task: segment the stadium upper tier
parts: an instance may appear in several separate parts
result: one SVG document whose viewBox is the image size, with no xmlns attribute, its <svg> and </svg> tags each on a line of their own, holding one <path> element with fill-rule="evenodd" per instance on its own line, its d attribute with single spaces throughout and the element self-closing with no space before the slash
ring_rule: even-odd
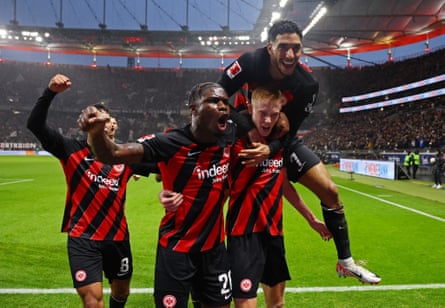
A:
<svg viewBox="0 0 445 308">
<path fill-rule="evenodd" d="M 38 97 L 42 92 L 46 81 L 56 73 L 68 74 L 73 82 L 72 88 L 58 97 L 51 108 L 50 123 L 68 135 L 79 135 L 75 121 L 81 109 L 88 105 L 101 101 L 105 102 L 117 117 L 120 125 L 118 139 L 123 141 L 132 140 L 147 133 L 161 131 L 168 127 L 181 126 L 188 121 L 188 111 L 185 105 L 187 91 L 196 83 L 206 81 L 215 81 L 222 72 L 217 69 L 147 69 L 137 70 L 130 68 L 100 67 L 94 68 L 86 66 L 34 64 L 2 61 L 0 65 L 0 123 L 1 135 L 0 142 L 31 142 L 35 141 L 24 125 L 29 112 Z M 306 136 L 308 144 L 325 150 L 342 149 L 365 149 L 374 148 L 383 149 L 416 147 L 421 142 L 423 146 L 436 147 L 445 144 L 443 127 L 444 119 L 443 111 L 444 100 L 443 96 L 418 100 L 396 106 L 352 113 L 348 115 L 339 114 L 339 108 L 346 106 L 340 102 L 342 97 L 354 96 L 400 86 L 442 75 L 445 70 L 445 49 L 421 57 L 400 62 L 357 69 L 315 69 L 314 74 L 320 83 L 320 95 L 313 114 L 303 124 L 302 133 L 310 131 Z M 389 94 L 384 98 L 389 100 L 432 90 L 445 88 L 445 83 L 442 81 Z M 377 97 L 349 103 L 348 106 L 372 103 Z"/>
</svg>

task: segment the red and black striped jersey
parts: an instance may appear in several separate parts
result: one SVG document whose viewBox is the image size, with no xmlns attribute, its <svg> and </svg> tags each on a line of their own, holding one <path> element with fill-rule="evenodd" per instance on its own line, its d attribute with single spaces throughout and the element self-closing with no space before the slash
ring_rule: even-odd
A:
<svg viewBox="0 0 445 308">
<path fill-rule="evenodd" d="M 230 154 L 230 149 L 236 138 L 233 127 L 229 124 L 229 128 L 218 144 L 199 145 L 195 142 L 189 126 L 179 129 L 173 129 L 165 133 L 147 136 L 138 140 L 144 145 L 144 161 L 157 161 L 161 173 L 163 188 L 182 193 L 184 197 L 184 201 L 176 212 L 166 212 L 160 223 L 159 238 L 159 244 L 164 247 L 179 252 L 194 252 L 205 251 L 213 248 L 224 241 L 224 221 L 223 208 L 225 200 L 225 190 L 229 170 Z"/>
<path fill-rule="evenodd" d="M 129 239 L 127 222 L 124 214 L 127 182 L 134 173 L 133 169 L 125 165 L 105 165 L 95 159 L 89 145 L 85 142 L 66 139 L 64 143 L 65 150 L 68 151 L 67 156 L 58 158 L 62 165 L 68 187 L 62 231 L 68 232 L 71 237 L 81 237 L 93 240 L 109 240 L 120 241 Z M 52 152 L 56 156 L 62 153 Z"/>
<path fill-rule="evenodd" d="M 78 140 L 65 137 L 55 130 L 46 125 L 47 114 L 51 102 L 56 94 L 47 89 L 39 99 L 32 111 L 28 120 L 28 128 L 34 133 L 41 143 L 43 148 L 58 158 L 63 168 L 67 186 L 66 200 L 61 232 L 68 232 L 69 236 L 101 241 L 108 240 L 120 241 L 130 239 L 125 214 L 126 185 L 131 175 L 135 173 L 145 176 L 149 174 L 148 164 L 135 164 L 130 166 L 122 165 L 105 165 L 95 159 L 91 149 L 85 140 Z"/>
<path fill-rule="evenodd" d="M 232 159 L 229 178 L 230 191 L 229 196 L 229 208 L 227 214 L 226 231 L 229 236 L 237 236 L 262 232 L 275 236 L 282 235 L 282 184 L 284 175 L 282 171 L 283 163 L 282 150 L 280 150 L 274 155 L 253 167 L 247 167 L 241 164 L 241 160 L 237 155 L 241 150 L 247 147 L 247 139 L 243 136 L 234 146 L 231 153 Z"/>
</svg>

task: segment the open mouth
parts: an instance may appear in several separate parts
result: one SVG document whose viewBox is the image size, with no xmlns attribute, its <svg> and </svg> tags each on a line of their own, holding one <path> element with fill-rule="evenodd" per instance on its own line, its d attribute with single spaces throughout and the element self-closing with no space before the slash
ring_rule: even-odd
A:
<svg viewBox="0 0 445 308">
<path fill-rule="evenodd" d="M 282 61 L 283 66 L 287 68 L 291 68 L 295 65 L 295 61 Z"/>
<path fill-rule="evenodd" d="M 264 137 L 265 136 L 269 135 L 271 131 L 271 127 L 267 126 L 261 126 L 261 133 Z"/>
<path fill-rule="evenodd" d="M 221 130 L 225 130 L 227 125 L 227 122 L 229 118 L 229 115 L 228 114 L 225 114 L 221 115 L 218 119 L 217 124 L 218 122 L 218 128 Z"/>
</svg>

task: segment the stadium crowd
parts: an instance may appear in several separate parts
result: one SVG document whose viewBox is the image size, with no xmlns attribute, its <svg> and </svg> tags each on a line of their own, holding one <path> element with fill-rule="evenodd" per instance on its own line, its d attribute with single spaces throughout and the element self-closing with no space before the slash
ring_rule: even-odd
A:
<svg viewBox="0 0 445 308">
<path fill-rule="evenodd" d="M 387 89 L 441 75 L 445 72 L 445 64 L 442 59 L 445 55 L 445 49 L 433 53 L 404 61 L 364 67 L 360 69 L 328 70 L 316 73 L 320 81 L 321 97 L 313 115 L 308 120 L 303 127 L 309 131 L 304 135 L 305 143 L 320 151 L 358 150 L 391 151 L 403 150 L 415 148 L 427 150 L 434 152 L 434 148 L 442 148 L 445 144 L 445 130 L 443 125 L 445 117 L 445 97 L 441 96 L 388 107 L 349 113 L 338 113 L 339 107 L 346 107 L 360 105 L 356 103 L 340 103 L 342 97 L 354 96 Z M 445 82 L 441 81 L 432 85 L 428 85 L 415 89 L 410 89 L 382 97 L 361 101 L 360 104 L 369 104 L 377 101 L 388 100 L 412 95 L 423 92 L 445 88 Z"/>
<path fill-rule="evenodd" d="M 315 125 L 304 137 L 305 143 L 309 145 L 318 151 L 367 150 L 380 151 L 401 151 L 416 148 L 430 151 L 445 145 L 445 130 L 443 125 L 445 118 L 445 98 L 436 98 L 424 103 L 414 103 L 383 109 L 378 109 L 356 113 L 349 113 L 341 114 L 325 119 L 323 125 Z"/>
<path fill-rule="evenodd" d="M 42 81 L 59 72 L 70 75 L 76 86 L 71 89 L 54 104 L 54 110 L 49 119 L 50 123 L 66 136 L 75 137 L 81 134 L 78 128 L 72 126 L 78 116 L 78 110 L 96 102 L 104 102 L 111 111 L 119 117 L 120 130 L 116 140 L 124 142 L 130 141 L 149 132 L 163 131 L 165 128 L 183 126 L 188 120 L 184 94 L 192 85 L 202 81 L 215 81 L 222 72 L 218 69 L 165 69 L 157 68 L 136 70 L 132 68 L 102 67 L 92 68 L 88 66 L 60 65 L 48 65 L 40 63 L 4 62 L 0 63 L 0 149 L 38 149 L 38 142 L 26 129 L 24 124 L 36 97 L 42 92 Z M 416 148 L 428 150 L 445 146 L 445 98 L 441 96 L 396 106 L 351 113 L 339 113 L 339 107 L 352 106 L 340 103 L 342 97 L 357 95 L 390 88 L 440 75 L 445 71 L 445 48 L 426 55 L 398 62 L 348 69 L 314 68 L 314 73 L 320 84 L 320 94 L 313 113 L 302 126 L 305 142 L 309 146 L 319 151 L 348 150 L 402 150 Z M 444 88 L 445 81 L 433 85 L 392 95 L 384 99 L 390 99 L 438 88 Z M 362 104 L 373 103 L 370 99 L 362 102 Z"/>
</svg>

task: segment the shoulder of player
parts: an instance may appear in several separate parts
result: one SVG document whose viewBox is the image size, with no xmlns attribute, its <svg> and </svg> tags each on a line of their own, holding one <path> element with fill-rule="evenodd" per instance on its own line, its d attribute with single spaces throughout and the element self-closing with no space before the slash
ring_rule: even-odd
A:
<svg viewBox="0 0 445 308">
<path fill-rule="evenodd" d="M 242 54 L 238 59 L 238 63 L 245 72 L 252 71 L 254 71 L 256 66 L 260 66 L 259 65 L 263 66 L 263 63 L 268 63 L 269 59 L 269 56 L 266 49 L 264 48 L 258 48 L 256 50 Z"/>
<path fill-rule="evenodd" d="M 153 136 L 156 137 L 158 141 L 157 142 L 161 145 L 165 145 L 169 147 L 177 147 L 186 146 L 195 143 L 193 136 L 190 130 L 190 125 L 186 125 L 185 127 L 175 128 L 169 129 L 162 133 L 157 133 Z"/>
</svg>

